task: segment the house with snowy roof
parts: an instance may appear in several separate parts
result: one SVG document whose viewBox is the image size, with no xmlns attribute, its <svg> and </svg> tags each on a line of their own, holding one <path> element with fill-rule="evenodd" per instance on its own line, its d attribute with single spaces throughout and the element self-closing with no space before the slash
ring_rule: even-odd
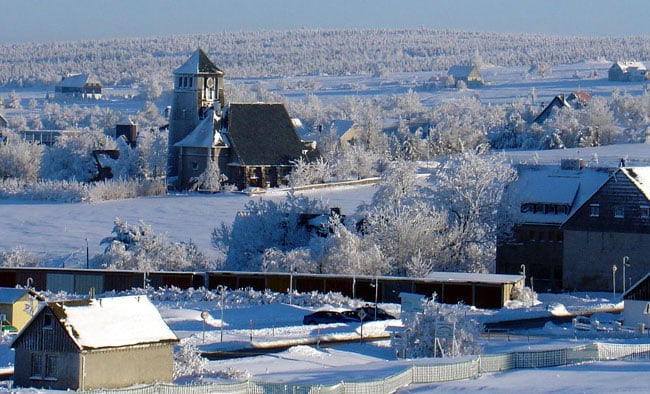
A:
<svg viewBox="0 0 650 394">
<path fill-rule="evenodd" d="M 583 166 L 580 160 L 565 160 L 560 168 L 556 166 L 522 166 L 518 168 L 519 178 L 505 190 L 502 205 L 501 229 L 497 242 L 496 273 L 518 273 L 524 270 L 535 288 L 554 291 L 569 290 L 600 291 L 613 291 L 612 266 L 618 264 L 620 270 L 624 255 L 628 257 L 631 266 L 627 267 L 626 281 L 638 279 L 650 271 L 650 262 L 646 257 L 650 252 L 650 167 L 591 168 Z M 623 278 L 620 272 L 618 277 L 614 276 L 618 289 L 623 289 Z"/>
<path fill-rule="evenodd" d="M 96 78 L 88 74 L 67 74 L 55 87 L 55 99 L 59 100 L 72 99 L 101 99 L 102 93 L 102 85 Z"/>
<path fill-rule="evenodd" d="M 585 92 L 573 92 L 565 97 L 565 95 L 561 94 L 554 97 L 549 104 L 545 106 L 538 116 L 533 121 L 533 123 L 542 124 L 549 118 L 553 116 L 556 111 L 564 108 L 573 109 L 579 109 L 585 107 L 588 103 L 590 99 L 590 95 Z"/>
<path fill-rule="evenodd" d="M 446 75 L 453 77 L 456 84 L 461 81 L 465 83 L 467 87 L 472 88 L 480 87 L 484 85 L 484 81 L 482 76 L 477 66 L 472 65 L 468 66 L 462 65 L 455 65 L 450 67 Z"/>
<path fill-rule="evenodd" d="M 24 289 L 4 287 L 0 287 L 0 320 L 7 322 L 18 330 L 22 329 L 32 317 L 31 311 L 35 310 L 38 304 L 38 300 L 36 298 L 36 294 L 28 289 Z"/>
<path fill-rule="evenodd" d="M 166 324 L 153 304 L 144 296 L 121 297 L 50 302 L 45 304 L 18 335 L 11 345 L 15 352 L 14 385 L 21 387 L 32 387 L 61 390 L 84 390 L 127 387 L 132 385 L 171 381 L 173 372 L 173 347 L 179 340 Z"/>
<path fill-rule="evenodd" d="M 174 71 L 174 88 L 172 104 L 170 113 L 167 174 L 168 184 L 178 189 L 189 189 L 197 178 L 207 169 L 212 161 L 216 162 L 220 173 L 227 178 L 227 183 L 233 184 L 239 189 L 276 187 L 287 182 L 286 178 L 294 166 L 294 162 L 301 159 L 309 161 L 319 157 L 313 143 L 301 140 L 295 126 L 284 105 L 276 103 L 226 103 L 223 91 L 223 71 L 216 67 L 202 50 L 198 48 L 183 65 Z"/>
<path fill-rule="evenodd" d="M 624 81 L 628 82 L 633 81 L 643 81 L 649 79 L 650 75 L 646 67 L 643 63 L 636 61 L 618 61 L 613 63 L 608 72 L 608 81 Z"/>
</svg>

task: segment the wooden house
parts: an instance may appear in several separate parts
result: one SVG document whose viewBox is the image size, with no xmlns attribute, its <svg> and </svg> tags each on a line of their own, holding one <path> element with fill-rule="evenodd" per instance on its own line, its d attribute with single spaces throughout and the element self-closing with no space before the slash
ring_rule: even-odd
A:
<svg viewBox="0 0 650 394">
<path fill-rule="evenodd" d="M 535 288 L 554 291 L 566 290 L 601 291 L 623 290 L 631 282 L 650 272 L 650 261 L 646 258 L 650 253 L 650 167 L 588 168 L 577 167 L 572 170 L 553 170 L 544 166 L 523 166 L 519 170 L 519 179 L 506 189 L 502 205 L 503 229 L 497 241 L 497 273 L 517 273 L 525 265 L 528 276 L 534 278 Z M 624 279 L 622 264 L 624 255 L 630 264 L 626 266 Z M 613 271 L 614 264 L 618 269 Z"/>
<path fill-rule="evenodd" d="M 471 66 L 455 65 L 450 67 L 447 73 L 449 76 L 453 77 L 457 87 L 458 86 L 458 82 L 463 81 L 468 88 L 473 88 L 480 87 L 484 85 L 484 81 L 482 76 L 480 72 L 476 66 Z"/>
<path fill-rule="evenodd" d="M 496 274 L 516 274 L 522 272 L 522 264 L 527 274 L 529 284 L 544 291 L 560 291 L 566 287 L 563 281 L 565 266 L 564 249 L 566 245 L 565 233 L 562 227 L 567 220 L 609 177 L 609 168 L 587 168 L 580 159 L 565 159 L 559 165 L 521 165 L 517 167 L 518 179 L 506 188 L 502 197 L 496 259 Z"/>
<path fill-rule="evenodd" d="M 627 282 L 624 287 L 621 263 L 624 256 L 629 258 L 630 265 L 626 270 L 626 282 L 637 280 L 650 271 L 650 209 L 650 167 L 621 167 L 612 171 L 607 180 L 576 210 L 570 216 L 563 225 L 565 247 L 563 253 L 564 264 L 563 283 L 565 289 L 598 290 L 612 291 L 616 282 L 616 288 L 621 290 L 629 284 Z M 620 272 L 612 274 L 613 265 L 617 265 Z"/>
<path fill-rule="evenodd" d="M 627 82 L 636 81 L 643 81 L 649 79 L 650 75 L 646 67 L 643 63 L 634 61 L 617 61 L 612 65 L 608 71 L 608 81 L 623 81 Z"/>
<path fill-rule="evenodd" d="M 46 303 L 15 339 L 11 345 L 15 352 L 14 384 L 20 387 L 34 387 L 61 390 L 84 390 L 127 387 L 132 385 L 171 381 L 173 370 L 173 347 L 179 340 L 165 323 L 156 309 L 145 296 L 132 296 L 98 299 L 92 299 Z"/>
<path fill-rule="evenodd" d="M 27 289 L 0 287 L 0 320 L 6 321 L 18 330 L 22 329 L 32 317 L 31 311 L 35 311 L 38 304 L 34 293 Z"/>
<path fill-rule="evenodd" d="M 101 99 L 102 93 L 102 86 L 97 79 L 87 74 L 69 74 L 60 81 L 55 87 L 55 99 L 59 100 L 72 99 Z"/>
</svg>

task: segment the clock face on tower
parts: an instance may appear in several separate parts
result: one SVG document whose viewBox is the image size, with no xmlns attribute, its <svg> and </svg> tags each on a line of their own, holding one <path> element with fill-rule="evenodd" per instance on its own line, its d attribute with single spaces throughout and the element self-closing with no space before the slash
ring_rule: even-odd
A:
<svg viewBox="0 0 650 394">
<path fill-rule="evenodd" d="M 213 88 L 214 86 L 214 78 L 210 77 L 208 78 L 207 78 L 206 82 L 206 86 L 209 88 Z"/>
</svg>

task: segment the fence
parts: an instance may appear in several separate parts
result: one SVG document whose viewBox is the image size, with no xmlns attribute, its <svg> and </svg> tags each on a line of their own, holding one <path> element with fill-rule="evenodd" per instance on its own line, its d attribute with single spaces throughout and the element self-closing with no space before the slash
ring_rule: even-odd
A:
<svg viewBox="0 0 650 394">
<path fill-rule="evenodd" d="M 380 379 L 358 382 L 342 382 L 331 385 L 274 383 L 250 381 L 245 382 L 198 385 L 185 385 L 159 384 L 142 387 L 116 390 L 98 390 L 82 392 L 88 394 L 205 394 L 209 393 L 224 394 L 364 394 L 391 393 L 412 383 L 432 383 L 473 378 L 483 373 L 490 373 L 517 369 L 553 367 L 606 360 L 625 359 L 650 359 L 650 344 L 616 344 L 595 342 L 591 344 L 559 349 L 538 351 L 525 351 L 500 354 L 478 356 L 461 361 L 445 363 L 443 358 L 433 363 L 415 359 L 413 364 L 396 373 Z"/>
</svg>

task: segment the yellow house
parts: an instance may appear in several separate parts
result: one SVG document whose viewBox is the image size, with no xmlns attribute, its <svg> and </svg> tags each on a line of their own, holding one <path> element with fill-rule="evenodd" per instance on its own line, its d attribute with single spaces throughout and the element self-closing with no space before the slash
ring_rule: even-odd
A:
<svg viewBox="0 0 650 394">
<path fill-rule="evenodd" d="M 0 320 L 5 320 L 11 325 L 20 331 L 32 317 L 31 311 L 35 311 L 37 306 L 37 301 L 34 295 L 30 290 L 4 287 L 0 287 Z"/>
</svg>

